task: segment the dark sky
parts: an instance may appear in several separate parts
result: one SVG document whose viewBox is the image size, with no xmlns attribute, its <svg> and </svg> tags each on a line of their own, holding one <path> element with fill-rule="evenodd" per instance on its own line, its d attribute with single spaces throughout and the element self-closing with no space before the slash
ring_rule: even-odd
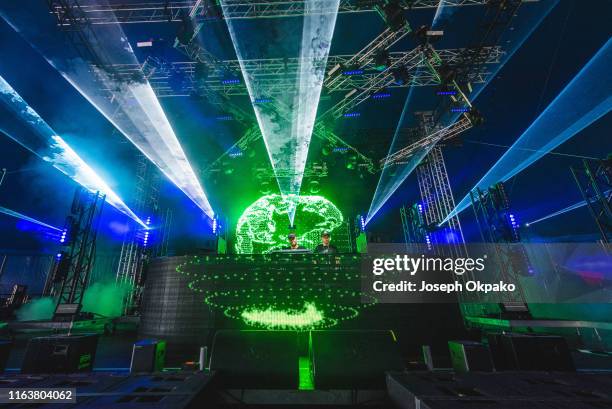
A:
<svg viewBox="0 0 612 409">
<path fill-rule="evenodd" d="M 481 93 L 475 104 L 486 119 L 486 123 L 463 134 L 463 146 L 446 148 L 447 167 L 457 200 L 461 199 L 503 153 L 506 148 L 482 144 L 511 145 L 609 38 L 612 0 L 561 0 L 532 35 Z M 86 100 L 17 33 L 0 18 L 0 73 L 58 134 L 62 135 L 73 147 L 127 202 L 134 185 L 134 147 Z M 4 135 L 0 134 L 0 167 L 10 171 L 0 189 L 0 205 L 15 210 L 56 226 L 62 226 L 75 186 L 72 181 Z M 573 156 L 548 155 L 507 183 L 512 205 L 521 221 L 533 220 L 580 200 L 580 196 L 568 168 L 581 162 Z M 236 125 L 212 121 L 220 113 L 206 101 L 186 97 L 161 100 L 168 117 L 195 168 L 202 168 L 240 137 L 244 130 Z M 379 152 L 386 153 L 407 94 L 405 89 L 392 89 L 392 97 L 382 102 L 366 102 L 360 109 L 363 116 L 335 124 L 336 132 L 361 146 L 380 145 Z M 367 210 L 379 176 L 348 174 L 341 161 L 330 162 L 331 176 L 322 183 L 322 191 L 338 204 L 348 217 Z M 257 187 L 245 182 L 251 167 L 244 166 L 222 180 L 203 180 L 214 208 L 234 220 L 244 207 L 258 197 Z M 332 54 L 352 53 L 361 48 L 385 28 L 381 20 L 374 12 L 339 16 L 332 45 Z M 603 157 L 612 152 L 611 119 L 609 113 L 555 150 L 564 154 Z M 162 190 L 165 204 L 174 210 L 177 236 L 197 239 L 207 234 L 208 227 L 182 193 L 165 182 Z M 409 177 L 385 206 L 371 227 L 393 238 L 400 238 L 398 206 L 418 200 L 415 175 Z M 552 238 L 593 234 L 595 230 L 586 210 L 582 209 L 534 226 L 532 235 Z M 13 219 L 0 215 L 0 248 L 47 249 L 52 247 L 42 235 L 23 230 Z M 474 32 L 479 12 L 476 7 L 465 7 L 457 11 L 447 26 L 441 48 L 464 46 Z M 132 43 L 149 38 L 171 44 L 179 25 L 173 23 L 125 25 L 125 33 Z M 207 25 L 202 34 L 202 42 L 221 58 L 234 58 L 233 48 L 222 23 Z M 54 30 L 52 17 L 41 3 L 24 1 L 17 7 L 32 8 L 34 27 Z M 421 88 L 415 94 L 414 110 L 429 108 L 435 88 Z M 0 109 L 0 129 L 27 132 L 6 109 Z M 415 10 L 406 14 L 414 28 L 431 21 L 434 10 Z M 353 141 L 350 136 L 372 128 L 388 130 L 380 139 Z M 110 237 L 113 223 L 126 222 L 115 212 L 107 207 L 104 223 Z M 263 146 L 254 146 L 252 163 L 265 162 L 267 158 Z M 186 60 L 168 45 L 163 55 L 169 60 Z M 308 160 L 321 160 L 320 146 L 313 142 Z M 400 51 L 414 47 L 414 40 L 407 39 L 394 46 Z M 473 232 L 470 217 L 466 215 L 465 229 Z M 593 78 L 593 81 L 610 81 L 610 78 Z M 240 101 L 248 110 L 248 101 Z"/>
</svg>

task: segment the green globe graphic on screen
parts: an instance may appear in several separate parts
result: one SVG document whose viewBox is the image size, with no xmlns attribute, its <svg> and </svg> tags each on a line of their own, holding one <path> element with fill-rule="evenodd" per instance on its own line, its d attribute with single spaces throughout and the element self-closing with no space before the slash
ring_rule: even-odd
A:
<svg viewBox="0 0 612 409">
<path fill-rule="evenodd" d="M 242 254 L 257 254 L 266 253 L 287 247 L 288 243 L 287 237 L 290 232 L 288 214 L 290 207 L 290 199 L 283 198 L 281 194 L 272 194 L 261 197 L 245 209 L 238 221 L 236 229 L 236 252 Z M 325 230 L 332 231 L 341 225 L 343 221 L 342 213 L 333 203 L 321 196 L 298 196 L 294 220 L 295 230 L 300 245 L 309 249 L 313 249 L 319 244 L 321 233 Z"/>
</svg>

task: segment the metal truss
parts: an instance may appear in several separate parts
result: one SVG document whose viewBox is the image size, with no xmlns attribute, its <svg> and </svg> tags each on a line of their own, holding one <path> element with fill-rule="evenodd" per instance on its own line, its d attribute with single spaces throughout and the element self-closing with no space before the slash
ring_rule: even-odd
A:
<svg viewBox="0 0 612 409">
<path fill-rule="evenodd" d="M 523 289 L 518 280 L 518 276 L 526 276 L 530 274 L 529 258 L 524 247 L 520 242 L 520 236 L 518 232 L 518 226 L 514 226 L 511 219 L 510 206 L 503 184 L 500 182 L 484 191 L 477 188 L 469 193 L 476 220 L 483 243 L 490 243 L 498 265 L 496 270 L 504 281 L 517 283 L 517 292 L 504 294 L 508 298 L 505 302 L 518 302 L 524 304 L 525 300 Z"/>
<path fill-rule="evenodd" d="M 415 73 L 416 78 L 420 78 L 420 74 L 416 74 L 419 70 L 417 69 L 426 65 L 435 68 L 425 75 L 431 76 L 431 82 L 437 84 L 441 83 L 440 77 L 435 69 L 441 65 L 443 61 L 441 55 L 437 52 L 435 60 L 426 57 L 426 47 L 418 47 L 404 54 L 399 58 L 392 62 L 386 70 L 372 76 L 370 80 L 360 88 L 354 88 L 346 94 L 346 96 L 333 107 L 320 116 L 320 118 L 330 117 L 335 119 L 340 117 L 368 99 L 375 93 L 386 88 L 393 87 L 396 82 L 394 75 L 394 69 L 402 67 L 406 69 L 409 73 Z M 497 49 L 493 51 L 488 48 L 483 52 L 490 53 L 491 58 L 487 61 L 491 63 L 498 63 L 501 55 L 501 50 Z M 483 81 L 486 77 L 486 73 L 475 73 L 472 78 L 472 82 Z M 470 107 L 469 100 L 464 95 L 456 84 L 455 85 L 457 92 L 467 103 Z"/>
<path fill-rule="evenodd" d="M 206 79 L 197 79 L 195 72 L 197 62 L 163 62 L 150 56 L 142 65 L 134 64 L 116 65 L 112 67 L 120 77 L 128 79 L 142 71 L 159 98 L 186 96 L 203 93 L 208 97 L 212 91 L 220 96 L 244 96 L 249 95 L 245 84 L 241 81 L 235 84 L 227 83 L 228 78 L 241 78 L 233 73 L 240 72 L 238 60 L 220 61 L 213 66 Z M 298 70 L 299 59 L 287 59 L 247 60 L 243 62 L 249 66 L 249 70 L 260 84 L 264 84 L 268 94 L 261 97 L 273 97 L 296 85 L 291 75 Z M 325 90 L 330 93 L 337 92 L 346 92 L 356 89 L 369 89 L 373 83 L 378 83 L 381 75 L 380 71 L 374 70 L 371 62 L 365 66 L 363 75 L 340 75 L 341 79 Z M 423 63 L 408 66 L 413 81 L 409 84 L 397 84 L 390 80 L 386 88 L 398 88 L 410 86 L 439 86 L 440 80 L 428 70 L 418 69 Z M 461 54 L 462 49 L 439 50 L 443 60 L 451 62 Z M 395 52 L 390 54 L 391 65 L 396 66 L 406 59 L 408 52 Z M 352 57 L 349 56 L 330 56 L 328 66 L 343 65 Z M 487 69 L 472 74 L 472 84 L 484 82 L 489 74 Z M 488 61 L 491 65 L 498 61 L 503 52 L 497 47 Z"/>
<path fill-rule="evenodd" d="M 379 161 L 382 168 L 393 165 L 406 164 L 408 159 L 416 152 L 426 148 L 434 146 L 441 141 L 452 139 L 461 133 L 471 128 L 472 124 L 470 120 L 466 118 L 464 118 L 446 127 L 437 129 L 433 128 L 430 131 L 431 133 L 413 143 L 386 157 Z"/>
<path fill-rule="evenodd" d="M 420 165 L 417 168 L 417 176 L 419 188 L 423 204 L 423 209 L 426 225 L 435 228 L 455 208 L 455 203 L 449 180 L 441 147 L 436 145 L 430 152 Z M 454 217 L 448 222 L 448 226 L 454 230 L 459 232 L 461 236 L 461 242 L 463 242 L 463 237 L 458 218 Z"/>
<path fill-rule="evenodd" d="M 422 210 L 422 205 L 415 204 L 409 207 L 403 206 L 400 209 L 400 216 L 402 224 L 402 228 L 404 236 L 404 240 L 407 245 L 407 250 L 411 250 L 409 245 L 425 243 L 427 231 L 426 233 L 424 216 Z M 428 250 L 431 250 L 431 246 L 428 246 Z"/>
<path fill-rule="evenodd" d="M 608 244 L 612 242 L 612 159 L 597 162 L 596 164 L 585 159 L 581 167 L 570 167 L 577 185 L 586 203 L 590 213 L 597 226 L 601 236 L 602 243 Z"/>
<path fill-rule="evenodd" d="M 282 169 L 274 170 L 269 164 L 260 166 L 254 168 L 252 172 L 255 178 L 261 180 L 293 177 L 297 174 L 287 169 Z M 317 163 L 319 162 L 313 162 L 315 163 L 310 163 L 304 168 L 303 178 L 315 178 L 320 179 L 328 176 L 328 170 L 326 162 Z"/>
<path fill-rule="evenodd" d="M 220 171 L 220 165 L 223 160 L 234 152 L 247 150 L 250 145 L 263 137 L 258 125 L 255 124 L 250 127 L 240 139 L 201 172 L 205 176 Z M 373 160 L 363 154 L 356 148 L 346 142 L 341 138 L 328 129 L 322 123 L 316 123 L 312 134 L 322 140 L 330 142 L 334 146 L 343 146 L 355 154 L 363 166 L 368 172 L 373 173 L 377 172 Z M 307 178 L 307 173 L 303 176 Z"/>
<path fill-rule="evenodd" d="M 144 266 L 149 256 L 158 256 L 158 252 L 144 243 L 145 230 L 135 222 L 131 222 L 130 228 L 123 239 L 116 275 L 116 282 L 128 285 L 130 289 L 123 301 L 124 313 L 130 314 L 137 310 L 140 303 L 142 292 L 142 277 Z M 133 200 L 135 212 L 140 215 L 147 213 L 156 218 L 155 223 L 160 224 L 159 198 L 160 174 L 156 172 L 154 167 L 144 155 L 139 155 L 137 166 L 135 190 Z M 157 234 L 161 233 L 159 228 Z"/>
<path fill-rule="evenodd" d="M 433 232 L 440 230 L 439 223 L 443 221 L 455 207 L 455 202 L 441 146 L 435 146 L 417 168 L 417 179 L 422 202 L 421 210 L 427 230 Z M 456 242 L 450 242 L 444 237 L 441 241 L 436 233 L 426 235 L 428 244 L 439 244 L 438 242 L 449 244 L 442 249 L 451 252 L 453 256 L 459 256 L 466 253 L 461 225 L 458 216 L 453 216 L 442 229 L 442 235 L 447 231 L 457 236 Z M 423 135 L 431 135 L 434 124 L 433 112 L 420 113 L 420 127 Z"/>
<path fill-rule="evenodd" d="M 220 7 L 212 1 L 197 1 L 194 6 L 194 0 L 173 1 L 109 0 L 104 4 L 100 4 L 96 1 L 88 0 L 81 0 L 79 6 L 93 24 L 108 24 L 153 23 L 177 21 L 181 21 L 184 15 L 190 14 L 201 20 L 236 19 L 272 18 L 300 16 L 305 14 L 305 1 L 273 0 L 264 1 L 260 0 L 225 0 L 225 12 L 221 13 Z M 368 12 L 373 10 L 377 1 L 341 0 L 339 9 L 340 13 Z M 440 0 L 415 0 L 400 2 L 408 9 L 416 9 L 437 8 Z M 444 0 L 447 5 L 457 7 L 462 6 L 485 5 L 491 0 Z M 58 18 L 58 24 L 65 25 L 72 25 L 71 21 L 60 19 L 65 10 L 60 7 L 56 7 L 51 10 Z"/>
<path fill-rule="evenodd" d="M 58 284 L 58 291 L 52 293 L 57 294 L 57 303 L 58 307 L 65 304 L 81 305 L 85 291 L 89 283 L 89 278 L 95 259 L 97 233 L 106 196 L 97 192 L 92 193 L 79 186 L 76 191 L 71 209 L 71 215 L 67 217 L 68 235 L 68 248 L 61 257 L 66 257 L 67 266 L 66 270 L 58 273 L 61 277 L 61 284 Z"/>
<path fill-rule="evenodd" d="M 366 46 L 358 52 L 345 61 L 328 61 L 327 75 L 324 81 L 324 86 L 328 89 L 338 89 L 347 77 L 342 75 L 342 68 L 355 69 L 355 68 L 366 69 L 373 69 L 373 62 L 376 55 L 387 50 L 411 32 L 411 25 L 405 24 L 397 30 L 393 30 L 389 28 L 386 29 Z"/>
</svg>

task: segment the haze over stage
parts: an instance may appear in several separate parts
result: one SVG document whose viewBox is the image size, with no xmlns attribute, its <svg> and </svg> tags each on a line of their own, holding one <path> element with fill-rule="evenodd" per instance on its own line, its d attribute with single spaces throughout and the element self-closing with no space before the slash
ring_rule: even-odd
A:
<svg viewBox="0 0 612 409">
<path fill-rule="evenodd" d="M 610 3 L 565 0 L 55 0 L 0 1 L 0 373 L 0 407 L 11 397 L 62 398 L 63 403 L 31 402 L 42 407 L 106 408 L 296 407 L 450 408 L 591 408 L 611 406 L 612 290 L 612 150 L 610 104 Z"/>
</svg>

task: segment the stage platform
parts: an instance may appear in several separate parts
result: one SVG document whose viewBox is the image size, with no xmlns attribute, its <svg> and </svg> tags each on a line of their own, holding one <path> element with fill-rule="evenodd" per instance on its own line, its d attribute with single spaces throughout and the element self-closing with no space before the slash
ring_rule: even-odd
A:
<svg viewBox="0 0 612 409">
<path fill-rule="evenodd" d="M 8 321 L 6 328 L 11 331 L 16 332 L 47 331 L 66 331 L 70 330 L 75 331 L 88 331 L 86 332 L 112 333 L 117 323 L 117 319 L 111 318 L 97 318 L 95 319 L 71 321 L 54 321 L 50 320 L 30 321 Z"/>
<path fill-rule="evenodd" d="M 52 403 L 40 404 L 35 407 L 46 408 L 181 409 L 243 407 L 305 408 L 310 407 L 341 408 L 366 406 L 371 408 L 432 409 L 478 408 L 491 409 L 584 409 L 612 407 L 612 372 L 507 372 L 481 373 L 477 372 L 458 374 L 451 371 L 412 371 L 387 374 L 387 390 L 345 389 L 288 390 L 284 389 L 224 389 L 217 386 L 215 373 L 195 371 L 164 371 L 151 374 L 131 374 L 123 372 L 96 372 L 84 374 L 54 375 L 37 375 L 5 374 L 0 376 L 0 381 L 4 388 L 67 388 L 76 390 L 76 403 Z M 0 407 L 22 408 L 33 407 L 26 404 L 0 404 Z"/>
<path fill-rule="evenodd" d="M 460 374 L 448 371 L 439 372 L 411 372 L 387 374 L 387 383 L 389 395 L 398 409 L 446 409 L 469 408 L 492 409 L 579 409 L 612 408 L 612 372 L 504 372 L 482 373 L 475 372 Z"/>
<path fill-rule="evenodd" d="M 0 383 L 5 388 L 37 389 L 44 388 L 55 388 L 74 389 L 76 394 L 76 403 L 46 403 L 35 406 L 41 408 L 62 408 L 131 409 L 136 408 L 159 409 L 177 409 L 201 407 L 197 401 L 213 377 L 210 373 L 198 372 L 172 371 L 149 374 L 131 374 L 123 372 L 100 372 L 60 375 L 62 374 L 47 375 L 4 374 L 0 376 Z M 23 408 L 32 407 L 32 404 L 10 403 L 0 407 Z"/>
</svg>

